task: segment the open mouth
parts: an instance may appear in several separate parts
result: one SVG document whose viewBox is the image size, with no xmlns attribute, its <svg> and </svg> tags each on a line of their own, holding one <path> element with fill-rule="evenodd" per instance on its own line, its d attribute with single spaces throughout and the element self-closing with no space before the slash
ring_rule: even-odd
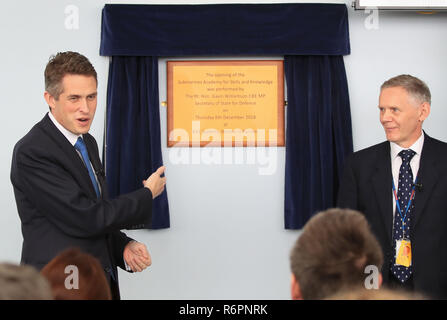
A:
<svg viewBox="0 0 447 320">
<path fill-rule="evenodd" d="M 77 121 L 78 119 L 78 123 L 79 121 L 81 125 L 85 125 L 88 124 L 89 120 L 89 118 L 78 118 Z"/>
</svg>

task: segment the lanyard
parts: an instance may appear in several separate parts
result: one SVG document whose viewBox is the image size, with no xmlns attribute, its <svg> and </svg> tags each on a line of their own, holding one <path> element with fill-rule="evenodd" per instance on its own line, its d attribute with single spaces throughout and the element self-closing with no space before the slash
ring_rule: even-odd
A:
<svg viewBox="0 0 447 320">
<path fill-rule="evenodd" d="M 403 237 L 405 236 L 405 222 L 407 215 L 409 209 L 412 201 L 414 197 L 415 191 L 415 186 L 417 182 L 417 178 L 419 177 L 416 177 L 416 179 L 414 183 L 412 188 L 412 192 L 409 200 L 405 209 L 405 211 L 404 216 L 402 213 L 397 195 L 394 183 L 394 181 L 392 181 L 393 193 L 394 194 L 397 207 L 397 209 L 402 219 Z"/>
</svg>

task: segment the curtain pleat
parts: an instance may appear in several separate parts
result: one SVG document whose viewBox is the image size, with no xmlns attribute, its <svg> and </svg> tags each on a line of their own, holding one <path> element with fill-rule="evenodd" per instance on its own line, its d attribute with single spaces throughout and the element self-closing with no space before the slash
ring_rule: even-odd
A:
<svg viewBox="0 0 447 320">
<path fill-rule="evenodd" d="M 339 180 L 345 157 L 353 151 L 352 140 L 352 131 L 348 90 L 344 64 L 342 56 L 285 56 L 285 70 L 287 85 L 287 96 L 288 104 L 287 109 L 285 183 L 285 229 L 300 229 L 317 212 L 335 206 Z"/>
<path fill-rule="evenodd" d="M 106 174 L 111 198 L 142 188 L 142 181 L 163 164 L 161 150 L 158 82 L 158 57 L 128 57 L 114 56 L 110 62 L 107 98 Z M 152 223 L 148 221 L 145 225 L 135 226 L 135 228 L 149 228 L 153 229 L 168 228 L 170 224 L 167 190 L 153 200 Z"/>
</svg>

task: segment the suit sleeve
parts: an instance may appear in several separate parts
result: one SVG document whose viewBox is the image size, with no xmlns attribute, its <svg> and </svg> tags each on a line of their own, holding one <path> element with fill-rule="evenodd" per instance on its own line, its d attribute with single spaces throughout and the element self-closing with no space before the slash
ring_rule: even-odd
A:
<svg viewBox="0 0 447 320">
<path fill-rule="evenodd" d="M 337 201 L 337 206 L 340 208 L 347 208 L 357 210 L 357 196 L 358 198 L 357 190 L 357 186 L 358 182 L 355 175 L 353 165 L 353 155 L 350 155 L 345 162 L 344 170 L 340 184 L 340 186 Z"/>
<path fill-rule="evenodd" d="M 62 161 L 42 148 L 32 147 L 23 152 L 19 149 L 14 151 L 13 165 L 15 173 L 13 183 L 26 197 L 32 207 L 37 210 L 36 215 L 42 215 L 54 223 L 57 227 L 70 236 L 84 238 L 93 237 L 115 232 L 119 230 L 129 228 L 133 225 L 146 222 L 151 218 L 152 202 L 152 195 L 150 190 L 145 188 L 123 195 L 114 200 L 92 199 L 80 186 L 77 177 L 73 176 L 73 173 L 66 169 Z"/>
</svg>

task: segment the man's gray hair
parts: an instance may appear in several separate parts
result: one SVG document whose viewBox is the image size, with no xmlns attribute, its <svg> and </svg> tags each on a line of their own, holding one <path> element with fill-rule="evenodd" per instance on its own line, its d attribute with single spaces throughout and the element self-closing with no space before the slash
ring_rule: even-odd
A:
<svg viewBox="0 0 447 320">
<path fill-rule="evenodd" d="M 399 75 L 388 80 L 383 83 L 380 90 L 386 89 L 384 88 L 400 87 L 404 88 L 408 93 L 411 96 L 418 102 L 421 103 L 427 102 L 431 105 L 431 94 L 429 89 L 425 82 L 413 76 L 404 74 L 403 75 Z"/>
<path fill-rule="evenodd" d="M 53 298 L 51 288 L 47 280 L 33 267 L 25 265 L 18 265 L 7 263 L 0 263 L 0 300 L 52 300 Z"/>
</svg>

